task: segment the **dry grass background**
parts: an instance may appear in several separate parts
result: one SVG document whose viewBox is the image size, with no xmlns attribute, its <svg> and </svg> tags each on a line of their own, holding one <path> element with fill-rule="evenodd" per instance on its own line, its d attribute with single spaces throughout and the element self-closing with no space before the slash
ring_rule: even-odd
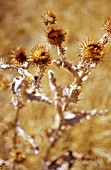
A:
<svg viewBox="0 0 111 170">
<path fill-rule="evenodd" d="M 78 48 L 81 41 L 85 39 L 94 37 L 96 39 L 101 38 L 103 31 L 102 29 L 105 18 L 111 15 L 111 0 L 70 0 L 63 1 L 55 0 L 48 1 L 44 0 L 38 1 L 40 0 L 0 0 L 0 56 L 5 58 L 7 62 L 10 61 L 9 55 L 11 50 L 17 46 L 24 47 L 30 50 L 35 44 L 43 44 L 46 42 L 44 38 L 44 29 L 41 23 L 41 15 L 46 10 L 53 10 L 56 12 L 59 23 L 62 27 L 69 30 L 70 35 L 67 43 L 68 51 L 68 60 L 75 64 L 79 61 L 78 54 Z M 78 109 L 109 109 L 108 115 L 102 116 L 97 116 L 89 120 L 84 120 L 82 124 L 78 124 L 74 127 L 69 127 L 66 131 L 64 136 L 57 143 L 56 147 L 51 152 L 49 156 L 50 157 L 63 152 L 68 148 L 72 149 L 75 152 L 92 155 L 93 159 L 89 161 L 81 160 L 76 161 L 75 164 L 71 170 L 111 170 L 111 102 L 110 104 L 111 96 L 111 76 L 110 72 L 111 68 L 111 42 L 106 46 L 107 53 L 103 63 L 97 66 L 97 68 L 93 70 L 87 81 L 82 88 L 82 92 L 80 96 L 80 101 L 74 107 Z M 20 111 L 20 121 L 22 126 L 28 134 L 34 137 L 41 151 L 39 155 L 35 156 L 29 153 L 27 156 L 27 161 L 18 167 L 19 170 L 38 170 L 48 145 L 48 140 L 46 136 L 46 129 L 51 126 L 54 119 L 55 112 L 52 106 L 48 106 L 45 104 L 32 102 L 34 103 L 29 103 Z M 6 134 L 2 135 L 4 131 L 10 128 L 11 123 L 14 119 L 14 111 L 13 107 L 10 103 L 12 93 L 6 89 L 0 89 L 0 94 L 0 158 L 8 158 L 11 156 L 9 153 L 12 147 L 13 129 Z M 56 73 L 57 82 L 63 86 L 70 83 L 74 78 L 64 69 L 58 71 L 55 67 L 51 67 Z M 49 89 L 47 74 L 46 74 L 42 82 L 43 91 L 51 97 L 53 97 Z M 13 73 L 5 70 L 4 75 L 8 74 L 10 80 Z M 57 55 L 56 51 L 53 47 L 52 57 L 56 57 Z M 26 142 L 22 147 L 23 153 L 27 145 Z M 0 72 L 0 77 L 2 81 L 2 75 Z"/>
</svg>

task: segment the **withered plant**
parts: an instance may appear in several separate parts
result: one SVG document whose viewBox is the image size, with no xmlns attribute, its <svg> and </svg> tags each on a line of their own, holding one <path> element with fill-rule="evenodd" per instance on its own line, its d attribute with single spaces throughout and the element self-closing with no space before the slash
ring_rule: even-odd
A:
<svg viewBox="0 0 111 170">
<path fill-rule="evenodd" d="M 42 17 L 42 22 L 44 26 L 45 33 L 45 37 L 47 41 L 46 44 L 34 46 L 31 50 L 27 50 L 23 48 L 19 47 L 12 51 L 11 58 L 11 63 L 6 63 L 2 58 L 0 61 L 1 75 L 3 70 L 10 70 L 17 71 L 17 76 L 13 75 L 12 81 L 9 85 L 9 90 L 12 91 L 12 98 L 11 103 L 15 109 L 15 113 L 13 115 L 15 118 L 14 122 L 12 122 L 13 134 L 12 140 L 13 146 L 9 153 L 10 157 L 7 159 L 0 157 L 0 165 L 1 169 L 6 167 L 12 170 L 17 170 L 19 164 L 23 164 L 27 159 L 27 151 L 24 155 L 20 146 L 24 144 L 24 141 L 31 145 L 26 144 L 31 153 L 33 149 L 33 154 L 37 155 L 42 153 L 42 151 L 36 143 L 33 137 L 28 134 L 21 126 L 20 119 L 20 113 L 21 109 L 23 109 L 27 102 L 31 102 L 35 101 L 44 103 L 48 106 L 53 105 L 56 111 L 55 122 L 52 122 L 52 127 L 47 128 L 46 134 L 49 142 L 46 151 L 46 153 L 41 162 L 41 166 L 36 169 L 39 170 L 68 170 L 74 168 L 75 162 L 77 159 L 92 160 L 91 155 L 85 155 L 81 153 L 77 153 L 67 148 L 64 153 L 62 153 L 51 158 L 48 157 L 51 151 L 64 134 L 64 132 L 68 127 L 83 123 L 83 119 L 89 119 L 94 116 L 98 114 L 105 114 L 108 109 L 99 111 L 95 108 L 94 110 L 77 110 L 73 107 L 79 102 L 79 96 L 81 92 L 81 88 L 87 80 L 90 73 L 92 69 L 96 67 L 102 62 L 104 62 L 105 52 L 105 48 L 106 44 L 110 41 L 111 35 L 111 18 L 109 18 L 105 21 L 104 28 L 105 32 L 101 39 L 97 40 L 93 39 L 89 39 L 81 43 L 78 56 L 80 61 L 75 65 L 68 61 L 66 42 L 68 35 L 68 31 L 61 28 L 58 23 L 55 13 L 52 11 L 46 11 Z M 57 84 L 56 80 L 56 76 L 53 70 L 49 70 L 51 65 L 55 66 L 59 70 L 64 68 L 64 69 L 68 70 L 73 78 L 73 82 L 63 87 Z M 43 87 L 41 87 L 41 81 L 43 77 L 48 71 L 49 83 L 49 87 L 53 94 L 53 99 L 46 96 L 48 95 L 42 93 Z M 54 59 L 51 55 L 50 51 L 52 47 L 56 48 L 58 58 Z M 34 74 L 30 72 L 31 68 L 35 69 L 34 70 Z M 18 140 L 18 136 L 21 136 L 21 140 Z M 54 123 L 57 126 L 53 126 Z M 10 131 L 10 127 L 9 129 L 6 131 Z M 34 169 L 33 167 L 30 169 Z"/>
</svg>

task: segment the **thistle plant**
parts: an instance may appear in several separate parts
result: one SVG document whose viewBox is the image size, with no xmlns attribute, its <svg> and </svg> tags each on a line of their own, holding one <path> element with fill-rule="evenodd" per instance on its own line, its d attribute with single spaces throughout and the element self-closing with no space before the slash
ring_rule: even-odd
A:
<svg viewBox="0 0 111 170">
<path fill-rule="evenodd" d="M 10 54 L 11 62 L 7 63 L 1 58 L 0 62 L 1 75 L 3 70 L 12 70 L 18 74 L 14 75 L 9 86 L 9 90 L 12 92 L 12 96 L 11 103 L 15 110 L 15 114 L 13 114 L 14 122 L 12 122 L 13 134 L 12 141 L 13 147 L 10 151 L 10 155 L 9 159 L 0 158 L 0 165 L 1 169 L 6 167 L 9 169 L 17 170 L 19 165 L 24 163 L 27 159 L 27 150 L 24 156 L 20 146 L 27 142 L 27 146 L 32 153 L 36 156 L 42 153 L 42 150 L 40 150 L 39 145 L 35 142 L 34 137 L 31 136 L 22 128 L 20 120 L 20 112 L 26 105 L 26 103 L 35 101 L 44 103 L 48 108 L 49 105 L 53 105 L 56 112 L 55 119 L 51 126 L 46 131 L 46 135 L 48 140 L 48 144 L 45 155 L 42 159 L 40 167 L 37 167 L 38 170 L 68 170 L 72 168 L 74 169 L 75 161 L 81 159 L 88 160 L 92 160 L 91 155 L 85 155 L 81 153 L 77 153 L 67 148 L 65 152 L 50 158 L 49 157 L 51 151 L 64 134 L 65 130 L 69 127 L 78 124 L 83 123 L 83 119 L 89 119 L 94 116 L 99 115 L 105 114 L 108 110 L 98 110 L 95 108 L 92 110 L 76 110 L 73 106 L 79 102 L 79 96 L 81 92 L 81 88 L 87 80 L 90 73 L 92 69 L 96 67 L 102 62 L 104 62 L 105 52 L 105 48 L 106 44 L 110 41 L 111 35 L 111 18 L 109 18 L 105 21 L 104 28 L 105 32 L 103 36 L 99 40 L 91 39 L 86 40 L 82 42 L 79 48 L 79 62 L 75 65 L 68 61 L 66 41 L 68 36 L 68 30 L 65 30 L 58 25 L 58 21 L 56 16 L 53 11 L 46 11 L 42 16 L 42 21 L 44 28 L 45 32 L 46 44 L 38 45 L 34 46 L 31 50 L 19 47 L 12 51 L 11 56 Z M 63 87 L 56 82 L 56 76 L 53 70 L 49 69 L 52 65 L 59 70 L 65 68 L 73 77 L 73 82 Z M 49 88 L 53 95 L 52 99 L 46 95 L 48 94 L 43 94 L 43 87 L 41 87 L 41 82 L 45 74 L 48 74 L 49 82 Z M 53 47 L 56 48 L 57 59 L 54 59 L 51 55 L 51 50 Z M 17 140 L 19 135 L 21 137 L 21 141 Z M 33 73 L 29 70 L 34 69 Z"/>
</svg>

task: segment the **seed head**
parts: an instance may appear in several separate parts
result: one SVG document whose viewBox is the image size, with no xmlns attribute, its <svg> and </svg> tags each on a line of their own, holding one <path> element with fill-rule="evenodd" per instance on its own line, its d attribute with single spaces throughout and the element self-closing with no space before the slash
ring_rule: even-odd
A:
<svg viewBox="0 0 111 170">
<path fill-rule="evenodd" d="M 12 62 L 16 63 L 23 64 L 27 61 L 28 58 L 26 52 L 24 48 L 17 47 L 16 49 L 12 51 L 11 58 L 12 56 Z"/>
<path fill-rule="evenodd" d="M 87 41 L 82 42 L 80 49 L 79 47 L 80 52 L 80 56 L 83 58 L 90 58 L 94 61 L 92 62 L 99 63 L 97 62 L 102 61 L 103 58 L 105 53 L 104 46 L 99 42 L 95 42 L 94 40 L 90 41 L 89 40 Z"/>
<path fill-rule="evenodd" d="M 43 23 L 46 27 L 49 26 L 54 25 L 56 23 L 57 19 L 55 13 L 52 11 L 45 11 L 45 12 L 42 17 L 42 21 Z"/>
<path fill-rule="evenodd" d="M 46 36 L 49 43 L 53 45 L 59 46 L 60 45 L 67 40 L 68 31 L 67 30 L 63 30 L 63 29 L 56 27 L 58 26 L 52 26 L 54 27 L 50 27 L 46 33 Z"/>
<path fill-rule="evenodd" d="M 46 66 L 51 63 L 51 58 L 49 52 L 46 48 L 45 46 L 36 46 L 31 50 L 30 57 L 31 64 L 33 64 L 39 66 Z"/>
<path fill-rule="evenodd" d="M 111 33 L 111 17 L 108 17 L 105 21 L 104 25 L 104 29 L 108 32 Z"/>
</svg>

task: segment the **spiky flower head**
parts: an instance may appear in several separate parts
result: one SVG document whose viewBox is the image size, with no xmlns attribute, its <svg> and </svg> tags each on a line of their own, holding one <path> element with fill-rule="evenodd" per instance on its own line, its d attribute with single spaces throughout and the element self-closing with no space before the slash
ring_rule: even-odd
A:
<svg viewBox="0 0 111 170">
<path fill-rule="evenodd" d="M 86 58 L 92 59 L 93 62 L 98 63 L 100 60 L 101 62 L 103 58 L 105 53 L 104 46 L 104 45 L 99 42 L 97 42 L 93 40 L 91 41 L 90 40 L 82 42 L 80 49 L 79 47 L 80 53 L 80 55 L 83 59 Z"/>
<path fill-rule="evenodd" d="M 27 62 L 28 57 L 26 53 L 26 50 L 23 48 L 17 47 L 16 49 L 12 51 L 11 58 L 12 56 L 12 62 L 16 63 L 23 64 L 26 62 Z"/>
<path fill-rule="evenodd" d="M 42 17 L 42 21 L 43 23 L 46 27 L 49 26 L 54 25 L 56 23 L 57 19 L 55 14 L 54 11 L 45 11 L 45 12 Z"/>
<path fill-rule="evenodd" d="M 46 33 L 46 36 L 49 43 L 53 45 L 59 46 L 60 45 L 67 40 L 68 32 L 67 30 L 63 30 L 63 29 L 56 27 L 58 26 L 52 26 L 54 27 L 50 27 Z"/>
<path fill-rule="evenodd" d="M 108 17 L 105 21 L 104 25 L 104 29 L 109 33 L 111 33 L 111 17 Z"/>
<path fill-rule="evenodd" d="M 35 65 L 40 67 L 41 66 L 46 66 L 50 64 L 51 63 L 51 59 L 49 51 L 47 50 L 45 46 L 37 46 L 39 45 L 36 46 L 31 50 L 30 55 L 30 59 L 31 63 Z"/>
</svg>

